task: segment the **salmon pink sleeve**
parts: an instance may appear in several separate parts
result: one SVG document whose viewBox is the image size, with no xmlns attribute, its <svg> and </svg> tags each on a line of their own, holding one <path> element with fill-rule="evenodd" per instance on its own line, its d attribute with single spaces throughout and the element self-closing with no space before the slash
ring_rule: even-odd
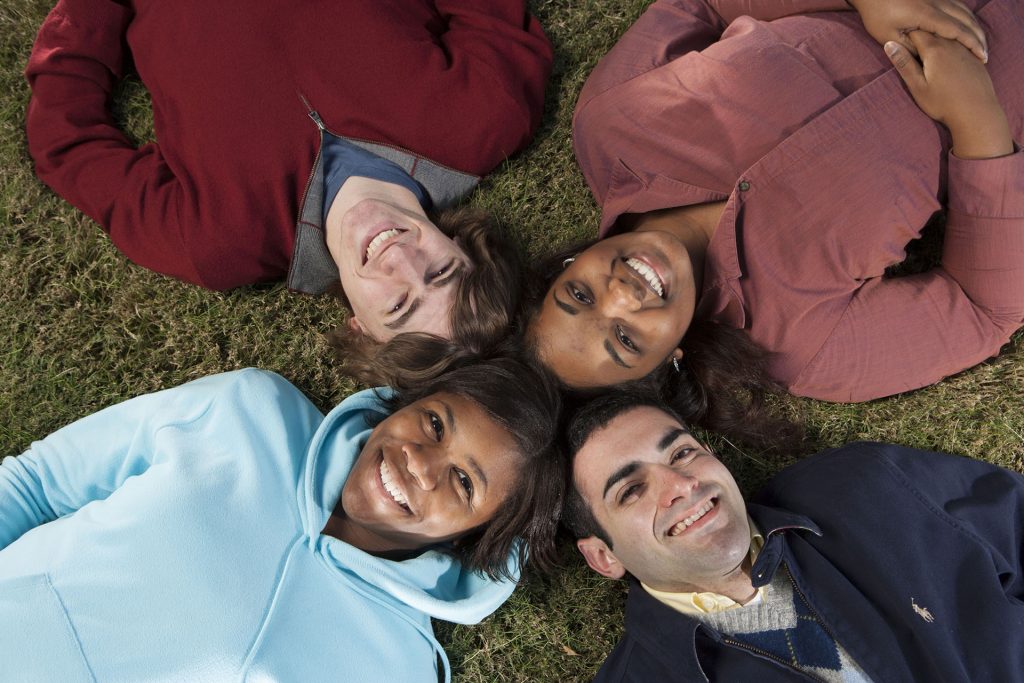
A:
<svg viewBox="0 0 1024 683">
<path fill-rule="evenodd" d="M 920 275 L 871 279 L 857 290 L 843 316 L 815 357 L 788 387 L 794 393 L 826 400 L 849 402 L 869 400 L 929 385 L 995 355 L 1024 322 L 1024 151 L 996 159 L 962 160 L 950 155 L 948 212 L 941 266 Z"/>
</svg>

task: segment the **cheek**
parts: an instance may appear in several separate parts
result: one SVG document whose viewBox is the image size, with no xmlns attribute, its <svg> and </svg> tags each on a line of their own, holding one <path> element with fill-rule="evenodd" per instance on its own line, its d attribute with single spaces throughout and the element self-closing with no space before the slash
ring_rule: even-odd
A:
<svg viewBox="0 0 1024 683">
<path fill-rule="evenodd" d="M 692 318 L 692 311 L 688 310 L 684 311 L 677 306 L 673 306 L 661 315 L 652 330 L 652 342 L 650 346 L 652 351 L 656 349 L 664 355 L 668 354 L 672 349 L 676 348 L 688 329 Z"/>
</svg>

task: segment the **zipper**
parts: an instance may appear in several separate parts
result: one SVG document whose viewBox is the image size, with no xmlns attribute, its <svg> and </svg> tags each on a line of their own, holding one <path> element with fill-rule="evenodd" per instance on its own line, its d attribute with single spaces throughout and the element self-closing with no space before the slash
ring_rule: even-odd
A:
<svg viewBox="0 0 1024 683">
<path fill-rule="evenodd" d="M 839 641 L 824 621 L 811 605 L 797 585 L 787 566 L 783 563 L 787 576 L 795 592 L 807 608 L 814 616 L 816 620 L 837 645 L 839 645 Z"/>
<path fill-rule="evenodd" d="M 326 126 L 317 112 L 302 93 L 297 93 L 306 106 L 308 114 L 321 131 L 321 144 L 322 142 L 322 133 L 327 132 L 339 138 L 388 148 L 418 159 L 423 159 L 434 165 L 454 173 L 479 179 L 482 177 L 455 168 L 426 157 L 401 146 L 386 142 L 351 136 L 339 135 Z"/>
<path fill-rule="evenodd" d="M 819 681 L 819 683 L 824 683 L 822 680 L 796 667 L 791 663 L 784 660 L 776 655 L 751 645 L 726 637 L 722 641 L 729 645 L 755 653 L 774 661 L 814 681 Z"/>
<path fill-rule="evenodd" d="M 326 128 L 321 118 L 316 110 L 312 108 L 308 101 L 303 94 L 298 93 L 299 97 L 306 106 L 308 115 L 318 127 L 320 140 L 317 149 L 313 164 L 309 173 L 298 208 L 297 225 L 301 223 L 308 194 L 315 172 L 319 162 L 323 145 L 323 134 Z M 289 268 L 289 277 L 291 274 L 291 268 Z"/>
<path fill-rule="evenodd" d="M 723 642 L 755 653 L 777 662 L 817 682 L 822 680 L 788 662 L 774 654 L 731 638 L 725 637 Z M 782 565 L 794 591 L 817 621 L 838 646 L 838 640 L 813 608 L 797 585 L 788 568 L 783 561 Z"/>
</svg>

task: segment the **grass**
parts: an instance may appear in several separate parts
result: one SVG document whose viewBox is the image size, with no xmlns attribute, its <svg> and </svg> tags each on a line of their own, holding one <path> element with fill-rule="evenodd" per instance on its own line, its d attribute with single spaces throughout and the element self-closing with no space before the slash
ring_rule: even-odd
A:
<svg viewBox="0 0 1024 683">
<path fill-rule="evenodd" d="M 22 74 L 36 31 L 50 7 L 49 0 L 0 0 L 0 431 L 0 455 L 19 453 L 34 439 L 112 403 L 209 374 L 251 365 L 278 371 L 306 392 L 322 408 L 329 408 L 353 390 L 354 384 L 334 371 L 322 334 L 343 319 L 339 308 L 330 301 L 289 295 L 282 286 L 252 287 L 223 294 L 207 292 L 143 270 L 122 258 L 96 225 L 48 191 L 34 178 L 24 139 L 24 109 L 29 95 Z M 494 211 L 533 254 L 592 235 L 600 215 L 571 156 L 569 123 L 576 96 L 590 69 L 646 6 L 648 0 L 536 0 L 531 3 L 556 47 L 556 60 L 542 127 L 533 146 L 488 177 L 471 202 Z M 565 572 L 545 580 L 533 578 L 490 620 L 476 628 L 437 625 L 460 681 L 587 681 L 620 634 L 623 587 L 593 575 L 565 548 Z M 1001 356 L 925 390 L 861 405 L 841 406 L 791 398 L 784 407 L 806 418 L 809 438 L 818 449 L 857 439 L 875 439 L 969 455 L 1024 472 L 1024 351 L 1019 333 Z M 118 115 L 133 138 L 146 141 L 152 134 L 147 94 L 138 80 L 126 81 L 117 102 Z M 761 463 L 716 440 L 716 445 L 748 491 L 769 477 L 782 463 Z"/>
</svg>

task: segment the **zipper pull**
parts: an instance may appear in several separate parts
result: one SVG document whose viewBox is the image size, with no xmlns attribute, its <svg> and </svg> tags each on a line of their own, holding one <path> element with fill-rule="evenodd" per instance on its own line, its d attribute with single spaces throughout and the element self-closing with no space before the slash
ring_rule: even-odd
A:
<svg viewBox="0 0 1024 683">
<path fill-rule="evenodd" d="M 308 113 L 310 117 L 315 123 L 322 133 L 325 131 L 325 126 L 317 111 L 310 109 Z"/>
<path fill-rule="evenodd" d="M 326 131 L 326 128 L 318 113 L 310 104 L 306 97 L 300 91 L 296 91 L 296 93 L 306 108 L 308 114 L 320 130 L 322 132 Z"/>
</svg>

